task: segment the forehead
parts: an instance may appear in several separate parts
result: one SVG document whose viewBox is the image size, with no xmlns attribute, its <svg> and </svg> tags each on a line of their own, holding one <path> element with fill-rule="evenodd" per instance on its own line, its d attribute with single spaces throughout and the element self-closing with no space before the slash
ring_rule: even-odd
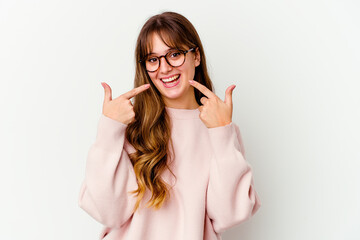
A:
<svg viewBox="0 0 360 240">
<path fill-rule="evenodd" d="M 171 37 L 163 33 L 161 37 L 158 33 L 154 33 L 150 35 L 148 39 L 149 43 L 147 47 L 147 54 L 151 54 L 160 55 L 166 54 L 170 49 L 181 48 L 187 48 L 182 44 L 176 44 Z"/>
<path fill-rule="evenodd" d="M 152 34 L 151 38 L 150 42 L 151 41 L 149 54 L 156 54 L 161 55 L 159 54 L 164 54 L 171 48 L 173 47 L 166 45 L 166 43 L 162 40 L 158 34 Z"/>
</svg>

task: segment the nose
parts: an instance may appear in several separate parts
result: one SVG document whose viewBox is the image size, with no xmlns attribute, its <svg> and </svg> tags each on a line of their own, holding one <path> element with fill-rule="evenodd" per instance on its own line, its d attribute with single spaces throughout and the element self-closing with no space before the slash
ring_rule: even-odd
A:
<svg viewBox="0 0 360 240">
<path fill-rule="evenodd" d="M 171 71 L 172 67 L 172 66 L 169 65 L 166 60 L 164 56 L 159 59 L 160 63 L 159 62 L 160 66 L 160 72 L 162 73 L 166 73 L 170 71 Z"/>
</svg>

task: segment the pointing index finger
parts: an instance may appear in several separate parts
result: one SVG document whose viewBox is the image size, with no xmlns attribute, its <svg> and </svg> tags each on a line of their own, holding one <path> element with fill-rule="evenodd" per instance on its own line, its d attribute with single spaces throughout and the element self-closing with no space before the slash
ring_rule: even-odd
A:
<svg viewBox="0 0 360 240">
<path fill-rule="evenodd" d="M 206 96 L 210 99 L 211 98 L 215 98 L 216 96 L 215 94 L 206 87 L 198 82 L 193 80 L 189 80 L 189 83 L 196 88 Z"/>
<path fill-rule="evenodd" d="M 144 91 L 150 87 L 150 84 L 144 84 L 144 85 L 137 87 L 121 95 L 124 97 L 128 99 L 130 99 L 140 93 Z"/>
</svg>

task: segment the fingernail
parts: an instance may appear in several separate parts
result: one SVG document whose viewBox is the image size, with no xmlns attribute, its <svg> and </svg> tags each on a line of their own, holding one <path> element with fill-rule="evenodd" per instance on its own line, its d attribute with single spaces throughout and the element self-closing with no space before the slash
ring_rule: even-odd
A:
<svg viewBox="0 0 360 240">
<path fill-rule="evenodd" d="M 195 82 L 193 80 L 189 80 L 189 83 L 192 84 Z"/>
</svg>

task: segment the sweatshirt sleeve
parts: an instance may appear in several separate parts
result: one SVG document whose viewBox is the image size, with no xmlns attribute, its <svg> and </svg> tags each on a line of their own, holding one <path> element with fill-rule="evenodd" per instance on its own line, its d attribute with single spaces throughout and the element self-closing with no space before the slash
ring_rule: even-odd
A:
<svg viewBox="0 0 360 240">
<path fill-rule="evenodd" d="M 206 202 L 207 208 L 207 213 L 212 222 L 214 230 L 219 234 L 230 228 L 245 221 L 255 214 L 262 204 L 256 191 L 255 192 L 252 168 L 245 159 L 245 152 L 238 126 L 232 122 L 227 125 L 208 129 L 213 153 L 211 160 Z"/>
<path fill-rule="evenodd" d="M 102 114 L 99 121 L 96 139 L 93 145 L 91 146 L 87 156 L 85 174 L 85 178 L 81 186 L 78 202 L 79 206 L 97 221 L 108 227 L 114 228 L 118 228 L 126 222 L 132 215 L 133 208 L 136 202 L 136 198 L 127 191 L 136 190 L 138 187 L 133 167 L 127 153 L 124 149 L 125 136 L 125 132 L 127 125 L 112 119 Z"/>
</svg>

